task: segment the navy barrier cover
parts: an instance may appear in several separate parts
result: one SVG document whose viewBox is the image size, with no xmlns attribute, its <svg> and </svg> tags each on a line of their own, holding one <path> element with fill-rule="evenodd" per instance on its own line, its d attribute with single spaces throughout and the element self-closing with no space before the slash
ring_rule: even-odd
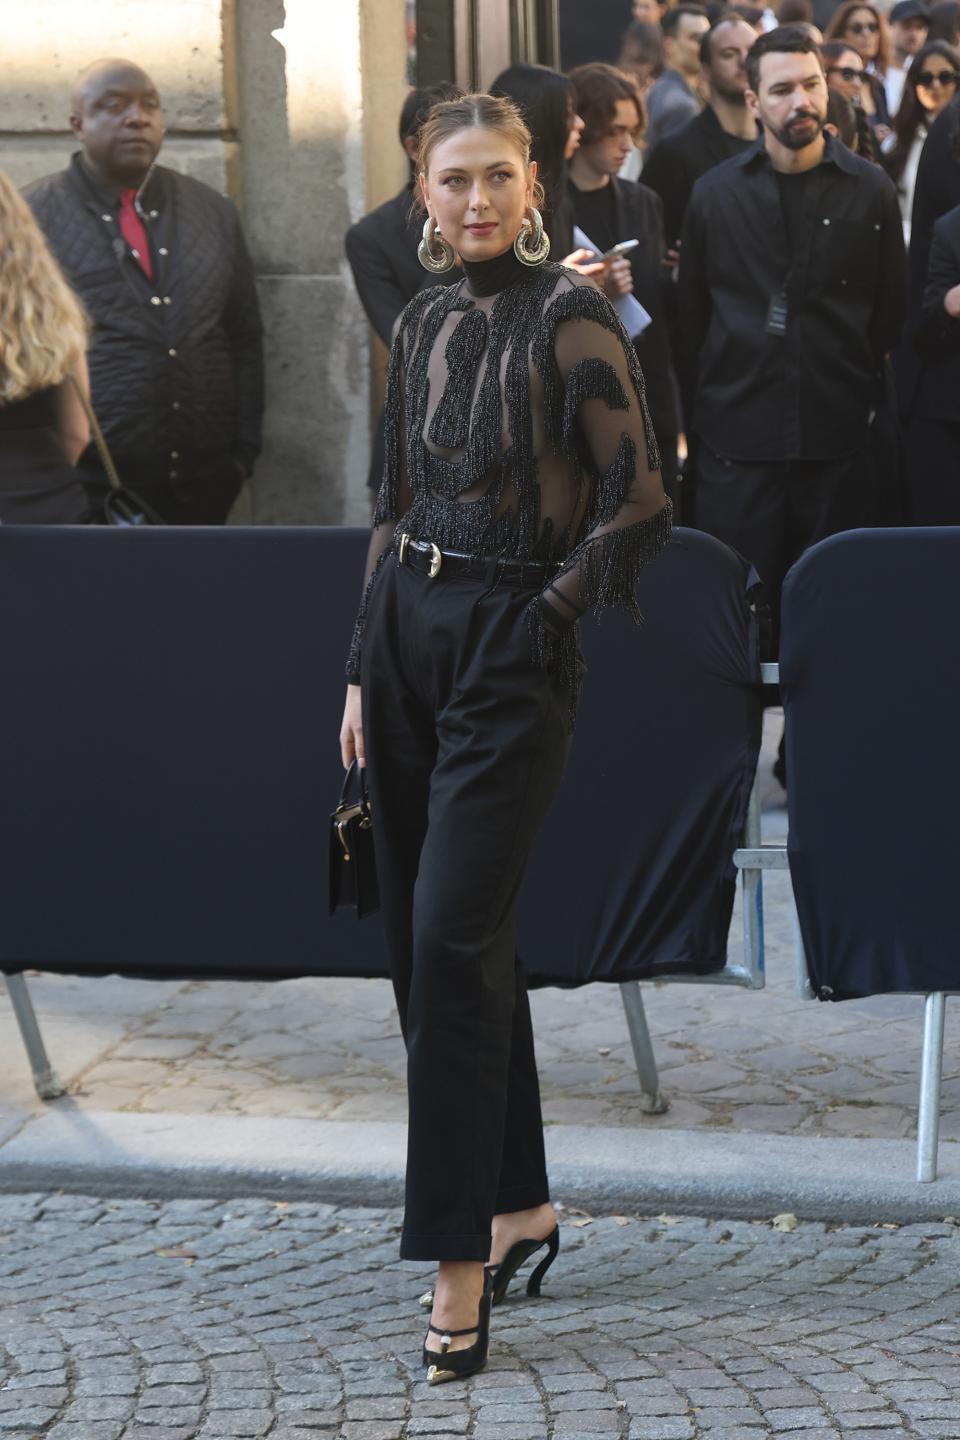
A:
<svg viewBox="0 0 960 1440">
<path fill-rule="evenodd" d="M 960 606 L 960 529 L 859 530 L 832 537 L 808 551 L 786 577 L 783 594 L 780 671 L 786 718 L 790 868 L 811 981 L 820 998 L 836 1000 L 887 992 L 916 992 L 960 989 L 960 957 L 957 952 L 957 813 L 960 796 L 957 761 L 957 716 L 960 675 L 956 629 Z"/>
<path fill-rule="evenodd" d="M 0 528 L 0 774 L 0 968 L 198 978 L 384 974 L 381 921 L 326 914 L 327 823 L 342 782 L 337 740 L 344 696 L 344 658 L 362 577 L 367 531 L 313 528 L 145 529 Z M 640 598 L 648 623 L 639 629 L 617 614 L 584 626 L 588 674 L 570 768 L 533 860 L 520 915 L 520 952 L 534 983 L 579 983 L 723 966 L 734 879 L 730 858 L 742 825 L 760 735 L 759 679 L 745 568 L 729 550 L 697 532 L 679 531 L 669 550 L 643 577 Z"/>
</svg>

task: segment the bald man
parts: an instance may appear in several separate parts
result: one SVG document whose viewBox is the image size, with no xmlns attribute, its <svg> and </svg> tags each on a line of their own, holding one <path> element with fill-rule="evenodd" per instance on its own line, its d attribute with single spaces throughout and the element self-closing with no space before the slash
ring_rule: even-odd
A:
<svg viewBox="0 0 960 1440">
<path fill-rule="evenodd" d="M 234 206 L 208 186 L 156 163 L 164 137 L 163 111 L 156 86 L 142 69 L 126 60 L 103 60 L 79 76 L 69 122 L 80 146 L 65 171 L 33 183 L 24 192 L 68 278 L 85 303 L 93 324 L 89 360 L 93 403 L 121 478 L 172 524 L 223 524 L 260 448 L 263 390 L 262 327 L 251 265 Z M 92 488 L 105 484 L 97 453 L 91 446 L 80 462 Z"/>
</svg>

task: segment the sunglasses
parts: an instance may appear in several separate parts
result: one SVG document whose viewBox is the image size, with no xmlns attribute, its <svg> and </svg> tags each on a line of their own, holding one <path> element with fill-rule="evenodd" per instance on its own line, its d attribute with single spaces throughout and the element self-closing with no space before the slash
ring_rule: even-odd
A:
<svg viewBox="0 0 960 1440">
<path fill-rule="evenodd" d="M 846 67 L 832 67 L 828 69 L 828 75 L 839 74 L 845 82 L 850 83 L 856 82 L 862 83 L 865 77 L 865 72 L 862 68 Z"/>
<path fill-rule="evenodd" d="M 866 33 L 874 34 L 879 32 L 879 23 L 875 21 L 867 22 L 855 22 L 848 25 L 847 28 L 848 32 L 855 35 Z"/>
<path fill-rule="evenodd" d="M 929 88 L 935 84 L 946 86 L 956 86 L 960 80 L 960 74 L 955 71 L 948 70 L 939 72 L 922 71 L 916 76 L 916 85 Z"/>
</svg>

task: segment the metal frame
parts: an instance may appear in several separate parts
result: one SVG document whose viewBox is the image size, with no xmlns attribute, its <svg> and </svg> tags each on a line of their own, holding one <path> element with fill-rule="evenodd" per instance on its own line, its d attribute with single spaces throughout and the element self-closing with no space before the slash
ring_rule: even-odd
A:
<svg viewBox="0 0 960 1440">
<path fill-rule="evenodd" d="M 943 1047 L 947 992 L 930 992 L 925 995 L 924 1022 L 918 1107 L 916 1174 L 917 1182 L 930 1183 L 937 1178 Z M 756 849 L 742 849 L 735 853 L 734 860 L 738 867 L 755 866 L 790 871 L 786 846 L 761 846 Z M 810 982 L 804 945 L 797 914 L 794 907 L 794 944 L 796 993 L 801 999 L 812 1000 L 817 998 Z M 779 663 L 762 664 L 762 679 L 765 684 L 779 684 Z"/>
<path fill-rule="evenodd" d="M 725 985 L 757 990 L 765 988 L 765 966 L 762 877 L 764 868 L 771 868 L 765 857 L 774 847 L 761 847 L 761 819 L 758 788 L 755 782 L 750 794 L 743 836 L 743 846 L 734 853 L 734 862 L 739 870 L 743 908 L 743 963 L 731 963 L 729 959 L 721 971 L 705 975 L 667 974 L 656 977 L 671 983 Z M 632 1046 L 641 1093 L 640 1106 L 645 1114 L 663 1114 L 669 1109 L 669 1100 L 660 1089 L 659 1075 L 639 980 L 620 983 L 620 993 Z"/>
<path fill-rule="evenodd" d="M 21 973 L 5 975 L 5 980 L 13 1011 L 17 1021 L 31 1068 L 36 1093 L 41 1100 L 56 1099 L 67 1092 L 50 1062 L 36 1016 L 25 978 Z"/>
<path fill-rule="evenodd" d="M 758 990 L 765 987 L 762 873 L 767 870 L 789 871 L 786 845 L 763 845 L 758 790 L 755 781 L 749 800 L 742 845 L 734 852 L 733 861 L 740 874 L 743 905 L 743 964 L 727 963 L 722 971 L 704 976 L 666 975 L 659 977 L 672 983 L 733 985 Z M 931 1183 L 937 1176 L 946 992 L 926 994 L 919 1097 L 916 1175 L 919 1182 Z M 660 1088 L 658 1069 L 639 981 L 621 982 L 620 992 L 640 1085 L 642 1112 L 661 1115 L 669 1109 L 669 1101 Z M 31 1068 L 36 1093 L 42 1101 L 55 1099 L 67 1093 L 48 1057 L 25 977 L 19 973 L 5 976 L 7 989 Z M 814 1000 L 799 923 L 795 911 L 794 924 L 796 991 L 801 998 Z M 779 665 L 763 664 L 763 683 L 778 683 Z"/>
</svg>

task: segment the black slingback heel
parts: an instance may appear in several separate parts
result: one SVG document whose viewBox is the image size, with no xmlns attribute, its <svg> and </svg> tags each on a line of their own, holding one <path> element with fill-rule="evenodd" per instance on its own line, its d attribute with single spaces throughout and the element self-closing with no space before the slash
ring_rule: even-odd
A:
<svg viewBox="0 0 960 1440">
<path fill-rule="evenodd" d="M 441 1337 L 441 1347 L 439 1352 L 423 1347 L 423 1363 L 428 1366 L 426 1380 L 432 1386 L 455 1379 L 465 1378 L 483 1369 L 488 1359 L 490 1313 L 493 1296 L 494 1273 L 491 1267 L 484 1267 L 484 1285 L 480 1301 L 477 1325 L 459 1330 L 444 1330 L 430 1323 L 427 1330 Z M 474 1344 L 457 1351 L 449 1351 L 451 1338 L 475 1332 L 478 1338 Z"/>
<path fill-rule="evenodd" d="M 505 1297 L 511 1281 L 520 1267 L 527 1259 L 544 1245 L 548 1247 L 547 1254 L 534 1269 L 528 1278 L 526 1292 L 528 1296 L 536 1297 L 540 1296 L 542 1279 L 557 1255 L 559 1248 L 559 1227 L 558 1226 L 543 1240 L 521 1239 L 512 1245 L 501 1263 L 493 1268 L 494 1280 L 492 1298 L 492 1305 L 499 1305 Z"/>
</svg>

